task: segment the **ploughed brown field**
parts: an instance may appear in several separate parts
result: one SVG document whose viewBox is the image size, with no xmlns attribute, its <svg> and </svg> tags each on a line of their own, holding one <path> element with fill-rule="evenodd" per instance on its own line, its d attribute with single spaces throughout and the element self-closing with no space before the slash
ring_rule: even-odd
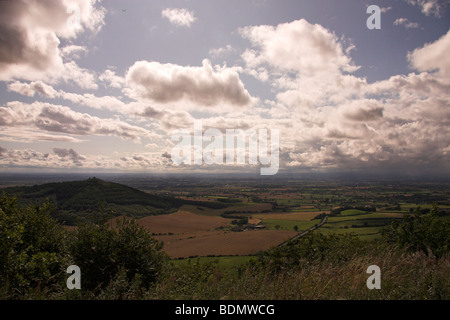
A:
<svg viewBox="0 0 450 320">
<path fill-rule="evenodd" d="M 182 209 L 174 213 L 166 215 L 151 216 L 135 220 L 139 224 L 154 234 L 154 238 L 164 242 L 163 250 L 172 258 L 213 255 L 251 255 L 271 248 L 294 236 L 296 232 L 292 230 L 251 230 L 239 232 L 227 231 L 222 230 L 219 228 L 230 226 L 232 219 L 228 219 L 214 215 L 202 215 L 193 213 Z M 254 219 L 249 222 L 257 223 L 260 219 Z M 119 218 L 115 218 L 111 220 L 112 225 Z"/>
<path fill-rule="evenodd" d="M 194 256 L 219 255 L 252 255 L 264 250 L 267 250 L 294 236 L 297 232 L 293 231 L 283 230 L 253 230 L 240 232 L 224 231 L 201 232 L 179 235 L 173 235 L 157 236 L 154 238 L 164 242 L 163 250 L 173 258 Z"/>
<path fill-rule="evenodd" d="M 186 211 L 178 211 L 171 214 L 145 217 L 137 220 L 138 224 L 146 228 L 151 232 L 155 234 L 167 234 L 169 233 L 180 234 L 199 231 L 208 231 L 213 230 L 222 226 L 226 226 L 230 224 L 231 220 L 216 216 L 199 215 Z"/>
</svg>

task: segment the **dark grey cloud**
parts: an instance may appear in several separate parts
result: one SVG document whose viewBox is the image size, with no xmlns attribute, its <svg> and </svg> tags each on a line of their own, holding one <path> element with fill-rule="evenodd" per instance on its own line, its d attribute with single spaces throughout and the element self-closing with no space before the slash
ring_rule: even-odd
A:
<svg viewBox="0 0 450 320">
<path fill-rule="evenodd" d="M 67 159 L 71 161 L 77 166 L 81 166 L 83 165 L 83 161 L 87 159 L 86 158 L 75 151 L 76 150 L 70 149 L 59 148 L 55 148 L 54 147 L 53 152 L 61 158 Z"/>
<path fill-rule="evenodd" d="M 161 156 L 164 158 L 171 159 L 171 154 L 167 153 L 169 152 L 164 152 Z M 1 149 L 0 151 L 1 153 Z"/>
<path fill-rule="evenodd" d="M 160 111 L 155 109 L 155 108 L 149 106 L 145 108 L 143 112 L 138 115 L 149 118 L 160 119 L 165 115 L 165 112 Z"/>
<path fill-rule="evenodd" d="M 345 117 L 351 120 L 358 121 L 372 121 L 377 120 L 383 117 L 383 108 L 379 107 L 380 108 L 371 108 L 369 109 L 359 108 L 355 110 L 346 112 L 344 114 Z"/>
</svg>

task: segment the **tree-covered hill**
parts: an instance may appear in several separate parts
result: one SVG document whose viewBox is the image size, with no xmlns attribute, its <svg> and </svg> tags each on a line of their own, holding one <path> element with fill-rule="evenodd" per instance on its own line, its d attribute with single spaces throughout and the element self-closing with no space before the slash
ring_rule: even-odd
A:
<svg viewBox="0 0 450 320">
<path fill-rule="evenodd" d="M 81 181 L 61 182 L 30 186 L 12 187 L 3 189 L 3 191 L 18 198 L 20 204 L 24 206 L 29 205 L 39 205 L 48 201 L 54 204 L 55 209 L 52 215 L 61 222 L 67 225 L 74 225 L 81 220 L 82 221 L 89 217 L 99 213 L 99 209 L 105 213 L 114 216 L 125 215 L 135 217 L 141 217 L 151 215 L 166 214 L 176 211 L 181 204 L 178 200 L 159 196 L 146 193 L 137 189 L 120 184 L 101 180 L 97 178 L 91 178 Z"/>
</svg>

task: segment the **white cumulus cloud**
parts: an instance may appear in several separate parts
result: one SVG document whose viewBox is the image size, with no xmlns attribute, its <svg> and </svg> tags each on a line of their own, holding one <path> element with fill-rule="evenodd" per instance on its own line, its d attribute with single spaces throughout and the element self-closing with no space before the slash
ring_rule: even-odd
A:
<svg viewBox="0 0 450 320">
<path fill-rule="evenodd" d="M 408 58 L 414 68 L 420 71 L 427 71 L 438 70 L 448 76 L 450 75 L 450 55 L 447 53 L 450 52 L 450 29 L 448 32 L 435 42 L 424 45 L 422 48 L 418 48 L 413 51 L 409 53 Z"/>
<path fill-rule="evenodd" d="M 63 49 L 59 48 L 62 39 L 73 40 L 83 31 L 97 32 L 102 26 L 104 22 L 105 10 L 99 6 L 95 0 L 70 0 L 64 1 L 56 0 L 36 1 L 16 0 L 14 1 L 0 1 L 0 81 L 7 81 L 18 79 L 37 81 L 41 80 L 57 82 L 61 77 L 64 81 L 73 82 L 85 89 L 88 88 L 95 89 L 96 85 L 93 81 L 91 72 L 79 67 L 74 61 L 64 61 L 64 59 L 83 49 L 78 46 L 67 47 Z"/>
<path fill-rule="evenodd" d="M 139 61 L 130 67 L 126 75 L 126 81 L 131 90 L 129 94 L 138 99 L 148 99 L 160 103 L 168 103 L 180 101 L 187 101 L 206 106 L 215 106 L 221 104 L 228 104 L 232 106 L 245 106 L 251 104 L 253 99 L 245 88 L 236 71 L 230 68 L 213 68 L 210 62 L 204 59 L 201 67 L 182 66 L 173 64 L 162 64 L 158 62 Z"/>
<path fill-rule="evenodd" d="M 193 12 L 183 8 L 182 9 L 176 8 L 167 8 L 162 11 L 162 17 L 163 17 L 167 18 L 170 22 L 176 26 L 184 26 L 189 27 L 194 23 L 196 19 Z"/>
</svg>

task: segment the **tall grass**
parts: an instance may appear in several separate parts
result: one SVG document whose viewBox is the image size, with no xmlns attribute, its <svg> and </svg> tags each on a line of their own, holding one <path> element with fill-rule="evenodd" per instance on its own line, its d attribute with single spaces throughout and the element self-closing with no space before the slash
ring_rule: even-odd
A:
<svg viewBox="0 0 450 320">
<path fill-rule="evenodd" d="M 237 273 L 230 270 L 221 270 L 215 263 L 194 264 L 187 267 L 171 269 L 154 287 L 145 294 L 145 299 L 209 299 L 264 300 L 269 299 L 280 300 L 368 300 L 372 299 L 393 300 L 407 300 L 450 299 L 450 259 L 448 255 L 439 258 L 419 252 L 411 253 L 398 248 L 381 245 L 366 245 L 364 253 L 358 252 L 347 259 L 337 260 L 333 258 L 315 259 L 304 261 L 298 266 L 275 267 L 273 263 L 249 263 L 239 269 Z M 381 270 L 381 289 L 368 289 L 366 282 L 369 276 L 366 272 L 369 265 L 378 265 Z"/>
</svg>

